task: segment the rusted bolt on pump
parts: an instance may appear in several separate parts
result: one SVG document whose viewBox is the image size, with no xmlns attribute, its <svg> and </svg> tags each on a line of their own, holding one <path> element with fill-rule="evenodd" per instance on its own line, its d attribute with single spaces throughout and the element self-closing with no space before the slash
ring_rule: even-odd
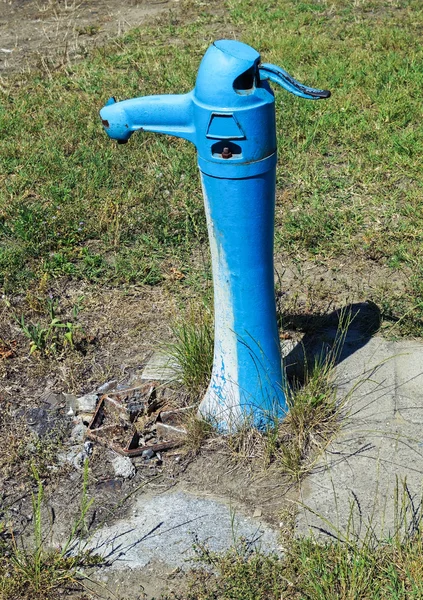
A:
<svg viewBox="0 0 423 600">
<path fill-rule="evenodd" d="M 200 65 L 194 90 L 186 94 L 143 97 L 117 102 L 112 97 L 100 112 L 107 134 L 120 142 L 126 142 L 133 132 L 141 129 L 181 137 L 195 144 L 203 190 L 212 259 L 215 321 L 214 360 L 210 384 L 198 410 L 202 416 L 215 422 L 222 431 L 232 431 L 247 421 L 258 427 L 275 417 L 283 417 L 287 410 L 282 373 L 274 290 L 273 245 L 276 170 L 277 154 L 274 95 L 269 85 L 269 80 L 301 98 L 316 100 L 330 97 L 330 92 L 311 88 L 302 85 L 281 68 L 271 64 L 261 64 L 259 53 L 248 45 L 232 40 L 219 40 L 209 47 Z"/>
</svg>

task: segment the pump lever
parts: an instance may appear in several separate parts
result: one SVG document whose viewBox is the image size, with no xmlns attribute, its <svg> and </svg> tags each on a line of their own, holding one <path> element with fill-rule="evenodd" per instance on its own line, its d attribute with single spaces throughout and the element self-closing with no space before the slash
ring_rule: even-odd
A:
<svg viewBox="0 0 423 600">
<path fill-rule="evenodd" d="M 330 98 L 331 92 L 326 90 L 316 89 L 305 86 L 296 80 L 283 69 L 273 64 L 261 64 L 259 67 L 260 80 L 269 80 L 279 85 L 288 91 L 297 96 L 307 99 L 316 100 Z"/>
</svg>

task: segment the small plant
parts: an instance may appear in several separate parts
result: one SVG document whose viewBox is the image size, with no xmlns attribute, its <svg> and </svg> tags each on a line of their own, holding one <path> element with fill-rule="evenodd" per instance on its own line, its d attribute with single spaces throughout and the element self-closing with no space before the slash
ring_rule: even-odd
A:
<svg viewBox="0 0 423 600">
<path fill-rule="evenodd" d="M 185 447 L 195 453 L 199 451 L 204 442 L 208 438 L 214 433 L 214 429 L 211 423 L 197 416 L 196 411 L 191 411 L 184 423 L 184 426 L 187 432 L 187 435 L 185 439 Z"/>
<path fill-rule="evenodd" d="M 267 438 L 268 430 L 260 431 L 254 427 L 246 419 L 242 424 L 235 432 L 225 437 L 224 444 L 233 460 L 244 465 L 260 462 L 267 465 L 268 461 L 266 459 Z"/>
<path fill-rule="evenodd" d="M 200 315 L 191 314 L 187 320 L 176 323 L 172 328 L 174 340 L 164 346 L 164 351 L 169 358 L 169 365 L 174 366 L 175 374 L 175 379 L 179 379 L 190 395 L 197 400 L 205 390 L 210 379 L 213 361 L 213 327 L 210 312 L 206 311 Z"/>
<path fill-rule="evenodd" d="M 93 36 L 99 33 L 101 26 L 99 25 L 91 24 L 78 28 L 77 31 L 78 35 L 86 35 Z"/>
<path fill-rule="evenodd" d="M 350 312 L 341 311 L 336 335 L 332 347 L 315 358 L 311 368 L 308 363 L 306 351 L 304 348 L 304 368 L 300 378 L 294 378 L 290 385 L 286 387 L 286 396 L 289 409 L 288 414 L 278 431 L 280 443 L 275 454 L 284 472 L 296 479 L 300 478 L 308 472 L 340 426 L 343 408 L 347 398 L 338 399 L 334 377 L 334 369 L 343 347 L 346 335 L 352 319 Z"/>
<path fill-rule="evenodd" d="M 72 320 L 63 321 L 57 316 L 58 308 L 58 302 L 51 297 L 47 298 L 47 311 L 48 321 L 46 325 L 38 323 L 28 323 L 22 314 L 20 318 L 14 315 L 15 320 L 30 343 L 30 356 L 35 352 L 39 352 L 43 356 L 56 355 L 67 348 L 74 349 L 76 334 L 82 330 L 81 326 L 75 322 L 79 311 L 79 306 L 75 305 L 72 310 Z"/>
<path fill-rule="evenodd" d="M 85 577 L 81 571 L 81 567 L 99 563 L 99 558 L 83 550 L 77 536 L 86 529 L 85 521 L 87 513 L 93 502 L 87 498 L 88 466 L 88 461 L 85 462 L 84 469 L 82 497 L 79 515 L 75 521 L 68 539 L 62 548 L 50 549 L 45 546 L 42 524 L 42 508 L 44 497 L 44 487 L 37 471 L 33 466 L 32 473 L 37 490 L 32 493 L 33 539 L 31 548 L 18 543 L 13 534 L 9 552 L 5 552 L 0 558 L 0 600 L 52 600 L 57 597 L 57 591 L 66 589 L 70 585 L 75 585 L 83 586 L 82 582 Z"/>
<path fill-rule="evenodd" d="M 306 368 L 305 379 L 301 385 L 297 384 L 287 393 L 289 412 L 279 432 L 280 437 L 280 444 L 277 453 L 283 471 L 297 478 L 307 472 L 310 468 L 310 461 L 314 461 L 316 457 L 314 450 L 323 450 L 339 426 L 340 406 L 337 402 L 336 389 L 333 379 L 333 366 L 332 358 L 317 358 L 311 369 Z"/>
</svg>

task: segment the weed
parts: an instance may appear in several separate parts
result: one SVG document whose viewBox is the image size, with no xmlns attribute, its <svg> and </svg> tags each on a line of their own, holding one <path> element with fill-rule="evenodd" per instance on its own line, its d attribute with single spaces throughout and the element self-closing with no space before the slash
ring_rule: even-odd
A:
<svg viewBox="0 0 423 600">
<path fill-rule="evenodd" d="M 185 444 L 186 449 L 195 453 L 199 451 L 204 442 L 212 436 L 215 432 L 211 423 L 202 419 L 197 416 L 196 411 L 192 411 L 184 422 L 184 427 L 187 433 L 185 440 Z"/>
<path fill-rule="evenodd" d="M 93 36 L 97 34 L 98 34 L 101 29 L 100 25 L 99 25 L 92 24 L 81 27 L 80 26 L 77 30 L 78 35 L 86 35 Z"/>
<path fill-rule="evenodd" d="M 37 351 L 42 356 L 57 355 L 64 352 L 68 346 L 72 351 L 75 347 L 76 335 L 82 331 L 81 327 L 76 321 L 80 309 L 78 305 L 73 306 L 71 320 L 67 320 L 63 322 L 59 316 L 57 316 L 58 302 L 52 298 L 47 298 L 47 322 L 45 325 L 40 323 L 28 323 L 23 314 L 19 317 L 14 313 L 14 318 L 25 336 L 30 341 L 30 355 Z"/>
<path fill-rule="evenodd" d="M 325 448 L 340 426 L 344 408 L 347 398 L 338 399 L 334 375 L 334 370 L 342 350 L 347 333 L 353 317 L 349 311 L 340 311 L 338 327 L 332 347 L 328 349 L 322 349 L 321 354 L 314 358 L 311 368 L 308 363 L 307 350 L 303 349 L 304 364 L 301 372 L 292 378 L 290 384 L 287 376 L 286 395 L 289 411 L 278 432 L 280 443 L 276 451 L 277 459 L 283 471 L 298 480 L 311 469 L 318 456 Z"/>
<path fill-rule="evenodd" d="M 210 379 L 213 361 L 213 336 L 212 319 L 210 313 L 207 309 L 200 314 L 190 313 L 186 320 L 178 322 L 172 327 L 173 341 L 164 346 L 164 351 L 169 358 L 169 365 L 174 365 L 175 376 L 183 385 L 193 398 L 198 399 L 205 390 Z"/>
<path fill-rule="evenodd" d="M 275 429 L 270 427 L 266 430 L 259 430 L 253 427 L 247 418 L 242 424 L 242 426 L 237 428 L 236 432 L 224 437 L 224 445 L 230 457 L 235 461 L 244 465 L 258 463 L 262 463 L 265 467 L 273 460 L 274 456 L 269 450 L 272 444 L 273 436 Z"/>
<path fill-rule="evenodd" d="M 81 567 L 87 566 L 98 563 L 98 558 L 83 550 L 70 552 L 71 548 L 80 547 L 76 537 L 84 526 L 86 514 L 92 503 L 87 497 L 88 464 L 86 461 L 84 470 L 82 498 L 80 512 L 73 526 L 69 537 L 63 548 L 54 550 L 46 547 L 42 524 L 42 508 L 44 496 L 44 487 L 37 471 L 33 466 L 32 473 L 36 487 L 36 493 L 32 492 L 33 539 L 31 548 L 18 542 L 12 533 L 10 551 L 0 555 L 0 600 L 22 600 L 31 599 L 47 600 L 56 598 L 59 590 L 64 590 L 70 585 L 76 585 L 80 587 L 85 576 L 81 573 Z"/>
<path fill-rule="evenodd" d="M 79 548 L 81 542 L 76 538 L 80 534 L 85 535 L 88 531 L 86 521 L 87 514 L 92 505 L 94 500 L 88 498 L 88 487 L 89 465 L 88 459 L 85 459 L 84 463 L 83 474 L 82 489 L 80 505 L 80 509 L 78 517 L 74 522 L 69 536 L 61 551 L 63 555 L 67 555 L 71 549 L 74 550 L 75 546 Z"/>
<path fill-rule="evenodd" d="M 333 375 L 334 362 L 333 355 L 315 358 L 314 365 L 310 368 L 306 365 L 304 381 L 300 384 L 294 382 L 293 387 L 287 392 L 287 399 L 289 411 L 285 420 L 279 431 L 280 441 L 277 456 L 283 471 L 297 478 L 309 471 L 313 462 L 316 458 L 316 451 L 322 451 L 332 437 L 339 426 L 341 405 L 337 400 L 337 395 Z"/>
<path fill-rule="evenodd" d="M 40 477 L 46 478 L 51 476 L 53 470 L 58 468 L 58 459 L 57 455 L 58 451 L 63 445 L 64 440 L 67 433 L 67 428 L 65 423 L 60 423 L 41 437 L 34 433 L 26 431 L 26 435 L 18 443 L 18 449 L 19 457 L 22 467 L 32 464 L 36 470 Z M 7 462 L 11 464 L 11 456 Z"/>
</svg>

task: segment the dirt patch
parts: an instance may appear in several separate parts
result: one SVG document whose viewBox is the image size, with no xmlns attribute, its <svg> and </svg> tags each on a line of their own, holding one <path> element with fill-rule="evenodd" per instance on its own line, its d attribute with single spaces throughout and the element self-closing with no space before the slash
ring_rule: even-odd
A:
<svg viewBox="0 0 423 600">
<path fill-rule="evenodd" d="M 118 0 L 91 0 L 87 1 L 67 0 L 0 0 L 0 75 L 6 75 L 36 66 L 46 69 L 83 58 L 90 48 L 103 45 L 107 40 L 123 34 L 127 30 L 143 24 L 156 15 L 177 6 L 178 0 L 132 0 L 125 2 Z"/>
<path fill-rule="evenodd" d="M 31 540 L 33 524 L 30 492 L 37 489 L 31 475 L 31 463 L 37 467 L 45 487 L 45 502 L 43 512 L 44 534 L 48 545 L 62 548 L 80 510 L 84 474 L 76 454 L 83 449 L 83 442 L 69 446 L 69 440 L 75 425 L 63 399 L 64 394 L 73 393 L 79 395 L 93 391 L 104 382 L 114 379 L 122 385 L 137 378 L 153 350 L 157 349 L 158 343 L 170 337 L 169 326 L 181 295 L 168 286 L 115 289 L 62 280 L 52 285 L 39 306 L 37 294 L 12 298 L 10 307 L 3 304 L 0 322 L 0 338 L 13 349 L 13 354 L 0 360 L 1 375 L 0 402 L 2 412 L 0 431 L 4 444 L 0 462 L 2 477 L 0 488 L 0 520 L 6 520 L 17 539 Z M 123 518 L 130 521 L 136 506 L 167 493 L 177 492 L 194 495 L 196 504 L 214 500 L 248 519 L 259 513 L 261 521 L 279 533 L 296 496 L 279 473 L 235 463 L 226 448 L 218 442 L 195 457 L 182 448 L 172 449 L 150 460 L 139 457 L 131 460 L 136 472 L 130 477 L 117 476 L 113 464 L 116 455 L 103 445 L 95 443 L 91 454 L 87 496 L 95 501 L 86 519 L 90 533 L 99 528 L 118 527 Z M 29 357 L 29 343 L 13 315 L 25 314 L 28 323 L 37 323 L 46 318 L 42 311 L 44 299 L 52 297 L 59 300 L 58 316 L 63 322 L 79 302 L 78 321 L 86 338 L 92 341 L 84 346 L 84 352 L 69 349 L 60 356 L 42 356 L 37 352 Z M 166 590 L 181 590 L 184 584 L 184 569 L 172 567 L 155 559 L 152 552 L 151 562 L 139 568 L 132 568 L 116 573 L 106 566 L 94 571 L 92 577 L 123 598 L 151 598 Z M 108 592 L 101 589 L 101 595 L 107 597 Z"/>
<path fill-rule="evenodd" d="M 298 329 L 307 330 L 313 329 L 313 322 L 316 316 L 329 314 L 351 304 L 370 301 L 378 306 L 381 313 L 381 327 L 388 329 L 392 325 L 389 321 L 389 304 L 385 304 L 385 296 L 388 289 L 390 298 L 400 297 L 406 293 L 408 283 L 411 275 L 406 270 L 396 271 L 376 262 L 357 259 L 351 262 L 351 257 L 311 261 L 303 258 L 294 259 L 290 256 L 275 255 L 275 264 L 279 311 L 282 317 L 282 327 L 287 330 L 287 334 Z"/>
<path fill-rule="evenodd" d="M 42 323 L 48 324 L 47 316 L 34 310 L 28 310 L 28 298 L 14 297 L 12 307 L 4 307 L 0 317 L 0 339 L 13 348 L 13 355 L 0 361 L 0 376 L 2 380 L 2 390 L 0 394 L 4 399 L 12 397 L 17 401 L 25 399 L 25 403 L 37 402 L 50 392 L 59 393 L 63 392 L 80 394 L 91 391 L 109 379 L 125 380 L 144 366 L 146 360 L 159 341 L 169 337 L 169 326 L 173 302 L 162 288 L 129 289 L 125 291 L 83 284 L 65 282 L 56 286 L 49 292 L 59 303 L 58 317 L 65 323 L 77 303 L 80 307 L 77 323 L 83 333 L 81 347 L 57 356 L 42 357 L 37 351 L 29 358 L 29 343 L 17 321 L 24 314 L 27 323 L 37 324 Z"/>
</svg>

